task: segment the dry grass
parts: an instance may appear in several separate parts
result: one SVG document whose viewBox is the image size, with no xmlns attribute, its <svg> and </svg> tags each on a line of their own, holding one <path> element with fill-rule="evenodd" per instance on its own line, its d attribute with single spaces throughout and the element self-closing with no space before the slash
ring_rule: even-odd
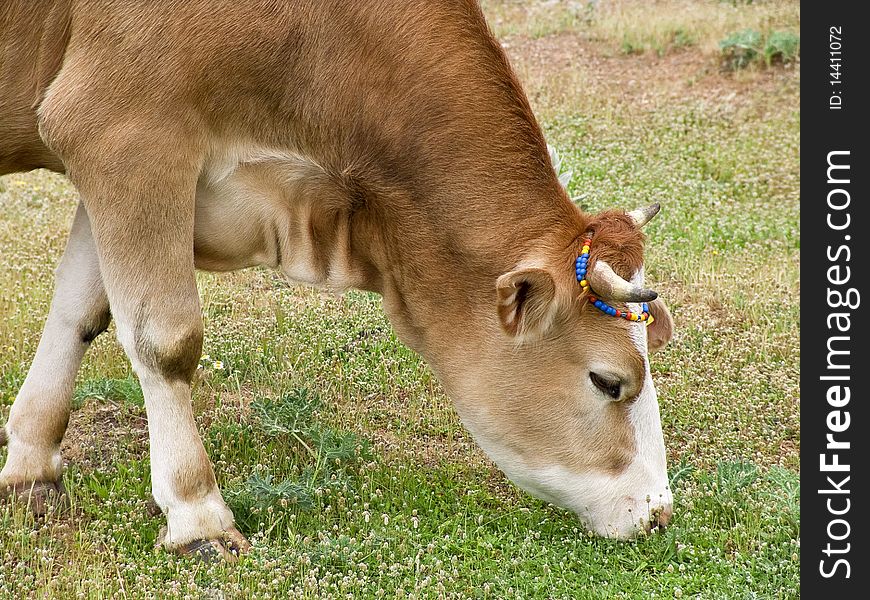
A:
<svg viewBox="0 0 870 600">
<path fill-rule="evenodd" d="M 800 4 L 793 0 L 782 0 L 751 2 L 736 1 L 650 0 L 600 0 L 596 1 L 556 0 L 521 1 L 517 0 L 483 0 L 482 4 L 489 15 L 493 29 L 500 38 L 519 36 L 538 38 L 571 31 L 593 41 L 603 42 L 613 50 L 629 53 L 653 51 L 662 54 L 677 48 L 692 48 L 704 54 L 718 54 L 718 42 L 734 31 L 750 28 L 766 33 L 776 30 L 798 31 L 800 21 Z"/>
</svg>

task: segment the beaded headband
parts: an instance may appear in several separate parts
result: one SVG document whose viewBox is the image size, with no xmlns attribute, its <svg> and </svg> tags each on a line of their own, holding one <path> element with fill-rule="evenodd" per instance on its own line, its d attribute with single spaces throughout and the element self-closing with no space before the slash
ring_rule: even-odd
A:
<svg viewBox="0 0 870 600">
<path fill-rule="evenodd" d="M 609 315 L 622 318 L 631 321 L 644 322 L 647 326 L 655 320 L 651 314 L 647 303 L 642 303 L 642 312 L 639 314 L 629 311 L 616 309 L 591 294 L 589 294 L 589 300 L 596 308 Z M 575 270 L 577 279 L 584 291 L 590 291 L 589 283 L 586 279 L 587 267 L 590 252 L 591 238 L 586 238 L 582 247 L 580 256 L 575 260 Z"/>
</svg>

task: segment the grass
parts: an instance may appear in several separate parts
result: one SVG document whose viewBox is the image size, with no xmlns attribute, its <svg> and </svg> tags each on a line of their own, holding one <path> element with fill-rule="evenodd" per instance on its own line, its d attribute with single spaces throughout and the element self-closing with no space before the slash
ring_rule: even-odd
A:
<svg viewBox="0 0 870 600">
<path fill-rule="evenodd" d="M 768 35 L 766 40 L 762 41 L 762 33 L 753 29 L 745 29 L 731 34 L 719 43 L 723 58 L 723 67 L 733 70 L 741 69 L 760 64 L 770 66 L 776 62 L 783 64 L 787 64 L 797 59 L 799 55 L 800 40 L 798 35 L 788 31 L 773 31 Z"/>
<path fill-rule="evenodd" d="M 194 409 L 222 489 L 255 549 L 237 565 L 206 565 L 151 550 L 162 520 L 148 515 L 149 465 L 142 394 L 112 333 L 97 339 L 80 373 L 71 420 L 63 448 L 71 510 L 36 522 L 22 507 L 0 504 L 0 597 L 335 598 L 799 598 L 799 206 L 799 64 L 749 74 L 718 72 L 718 41 L 743 27 L 767 31 L 798 29 L 797 4 L 696 2 L 660 3 L 642 19 L 640 3 L 597 3 L 596 14 L 541 25 L 533 37 L 521 15 L 544 9 L 565 13 L 570 3 L 488 2 L 485 6 L 506 43 L 546 133 L 573 177 L 568 191 L 589 211 L 661 201 L 664 210 L 648 227 L 647 276 L 672 309 L 678 331 L 670 346 L 652 358 L 676 502 L 674 523 L 664 533 L 625 544 L 589 537 L 569 514 L 520 492 L 502 476 L 467 436 L 436 380 L 419 357 L 398 342 L 373 295 L 356 292 L 337 297 L 290 285 L 265 269 L 199 277 L 206 331 L 204 354 L 195 382 Z M 76 202 L 75 192 L 63 178 L 42 172 L 0 178 L 0 423 L 4 420 L 31 360 L 50 301 L 53 268 L 61 254 Z M 688 62 L 669 51 L 654 65 L 643 55 L 621 53 L 620 42 L 630 31 L 660 40 L 668 18 L 687 28 L 697 49 L 711 45 L 710 61 Z"/>
<path fill-rule="evenodd" d="M 629 54 L 649 52 L 659 54 L 688 49 L 707 55 L 717 55 L 719 41 L 735 31 L 755 28 L 766 34 L 778 28 L 797 33 L 799 28 L 800 10 L 799 2 L 791 0 L 748 1 L 648 0 L 481 0 L 498 37 L 523 36 L 537 38 L 566 33 L 578 33 L 592 40 L 603 42 L 609 49 Z"/>
</svg>

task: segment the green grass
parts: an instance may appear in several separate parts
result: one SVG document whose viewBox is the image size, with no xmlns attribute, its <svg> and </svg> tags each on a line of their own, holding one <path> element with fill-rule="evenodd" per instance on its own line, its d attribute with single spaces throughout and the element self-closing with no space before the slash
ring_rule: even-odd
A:
<svg viewBox="0 0 870 600">
<path fill-rule="evenodd" d="M 733 33 L 720 41 L 719 46 L 722 54 L 724 67 L 733 70 L 746 68 L 752 65 L 763 64 L 769 66 L 775 63 L 786 64 L 794 61 L 799 57 L 800 39 L 798 35 L 789 31 L 772 31 L 764 41 L 761 32 L 753 29 L 745 29 Z"/>
<path fill-rule="evenodd" d="M 590 46 L 591 57 L 622 62 L 600 82 L 593 62 L 576 75 L 536 70 L 526 47 L 510 50 L 547 135 L 574 176 L 568 190 L 587 211 L 662 202 L 662 212 L 648 227 L 647 277 L 675 314 L 676 334 L 668 348 L 652 357 L 676 502 L 674 522 L 665 532 L 626 544 L 589 537 L 571 515 L 521 493 L 489 462 L 464 431 L 441 388 L 421 359 L 397 341 L 374 295 L 354 291 L 340 297 L 290 285 L 266 270 L 198 276 L 207 335 L 194 389 L 194 411 L 223 492 L 255 549 L 237 565 L 206 565 L 151 549 L 163 519 L 148 515 L 149 464 L 142 394 L 112 333 L 97 339 L 82 368 L 63 450 L 71 510 L 36 522 L 23 508 L 0 503 L 0 597 L 307 598 L 799 598 L 799 129 L 799 67 L 739 75 L 681 71 L 669 79 L 660 67 L 644 72 L 645 57 L 612 54 L 628 25 L 640 33 L 638 22 L 613 20 L 612 46 Z M 53 268 L 61 254 L 76 202 L 75 192 L 62 177 L 37 172 L 0 178 L 0 423 L 5 417 L 32 359 L 50 300 Z M 680 3 L 690 24 L 712 11 L 775 11 L 769 30 L 797 28 L 768 4 Z M 542 42 L 560 44 L 570 35 L 587 40 L 586 16 L 538 31 Z M 501 28 L 526 28 L 505 8 Z M 651 95 L 626 81 L 639 77 L 657 93 Z M 697 45 L 711 37 L 695 27 Z"/>
</svg>

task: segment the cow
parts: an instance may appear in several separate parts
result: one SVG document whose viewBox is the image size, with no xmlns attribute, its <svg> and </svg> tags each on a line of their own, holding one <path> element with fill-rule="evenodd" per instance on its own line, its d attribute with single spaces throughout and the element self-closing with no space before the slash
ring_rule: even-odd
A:
<svg viewBox="0 0 870 600">
<path fill-rule="evenodd" d="M 153 497 L 167 519 L 160 545 L 182 553 L 209 546 L 226 558 L 249 547 L 219 489 L 191 411 L 191 380 L 201 356 L 203 327 L 194 271 L 269 266 L 296 282 L 337 290 L 355 288 L 381 294 L 384 310 L 400 339 L 428 362 L 476 442 L 512 481 L 535 496 L 572 510 L 592 532 L 622 540 L 667 524 L 673 509 L 659 409 L 647 355 L 669 341 L 672 323 L 666 306 L 644 284 L 642 227 L 659 207 L 588 214 L 572 203 L 554 171 L 542 132 L 514 72 L 475 0 L 198 0 L 142 3 L 117 0 L 6 0 L 0 9 L 0 174 L 42 168 L 66 174 L 81 197 L 56 275 L 53 301 L 30 370 L 15 399 L 0 438 L 8 447 L 0 488 L 37 506 L 62 491 L 60 446 L 68 421 L 75 376 L 88 346 L 115 319 L 118 338 L 141 384 L 147 412 Z"/>
</svg>

